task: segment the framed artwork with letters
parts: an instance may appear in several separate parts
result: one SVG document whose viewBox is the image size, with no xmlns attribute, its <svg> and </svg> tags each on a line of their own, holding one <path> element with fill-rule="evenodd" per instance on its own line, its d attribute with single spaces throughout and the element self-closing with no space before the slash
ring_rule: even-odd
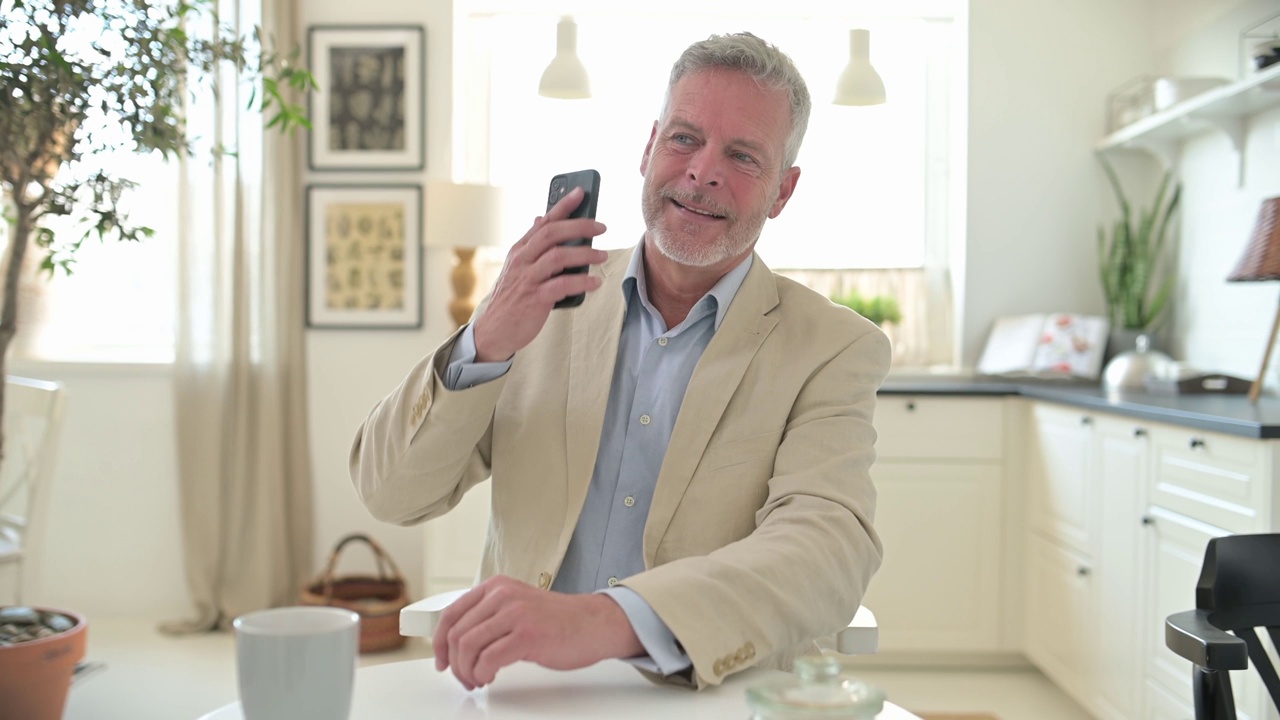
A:
<svg viewBox="0 0 1280 720">
<path fill-rule="evenodd" d="M 307 326 L 314 328 L 410 329 L 422 327 L 423 274 L 421 244 L 422 193 L 420 185 L 310 185 L 306 197 L 307 269 Z"/>
</svg>

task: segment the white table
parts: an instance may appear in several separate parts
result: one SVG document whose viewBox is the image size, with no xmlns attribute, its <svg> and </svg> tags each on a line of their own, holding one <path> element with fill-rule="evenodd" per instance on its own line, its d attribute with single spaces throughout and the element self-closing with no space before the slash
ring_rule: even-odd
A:
<svg viewBox="0 0 1280 720">
<path fill-rule="evenodd" d="M 468 693 L 449 672 L 437 672 L 431 659 L 391 663 L 363 668 L 357 671 L 351 720 L 408 720 L 418 718 L 473 720 L 524 720 L 532 718 L 586 718 L 688 720 L 745 720 L 750 716 L 745 693 L 750 685 L 785 674 L 774 670 L 750 670 L 730 676 L 721 686 L 699 692 L 658 686 L 643 678 L 636 670 L 621 661 L 607 661 L 582 670 L 560 673 L 529 663 L 519 663 L 501 670 L 495 682 L 486 688 Z M 238 703 L 233 703 L 204 716 L 201 720 L 244 720 Z M 888 702 L 877 720 L 920 720 L 920 718 Z"/>
</svg>

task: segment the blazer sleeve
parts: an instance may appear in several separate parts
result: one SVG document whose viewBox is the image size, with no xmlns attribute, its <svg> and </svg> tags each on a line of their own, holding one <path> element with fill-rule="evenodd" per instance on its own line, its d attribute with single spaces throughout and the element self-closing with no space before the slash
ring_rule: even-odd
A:
<svg viewBox="0 0 1280 720">
<path fill-rule="evenodd" d="M 670 628 L 692 661 L 696 686 L 719 684 L 726 676 L 770 659 L 770 664 L 785 666 L 816 639 L 845 627 L 858 609 L 870 579 L 881 563 L 882 545 L 873 527 L 875 492 L 869 471 L 875 459 L 873 417 L 876 394 L 890 366 L 889 340 L 876 327 L 858 337 L 812 375 L 796 398 L 779 445 L 765 503 L 756 513 L 754 532 L 711 553 L 670 561 L 627 579 L 622 583 L 644 597 Z"/>
<path fill-rule="evenodd" d="M 442 515 L 457 504 L 468 489 L 490 477 L 492 416 L 505 382 L 505 377 L 454 392 L 446 387 L 442 379 L 458 332 L 441 346 L 421 360 L 389 395 L 375 406 L 358 430 L 349 455 L 349 472 L 358 495 L 375 519 L 408 526 Z"/>
</svg>

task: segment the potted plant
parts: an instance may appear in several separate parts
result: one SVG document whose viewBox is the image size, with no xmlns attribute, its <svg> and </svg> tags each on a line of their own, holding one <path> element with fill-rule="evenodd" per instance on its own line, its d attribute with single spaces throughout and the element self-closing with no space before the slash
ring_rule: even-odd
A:
<svg viewBox="0 0 1280 720">
<path fill-rule="evenodd" d="M 62 610 L 11 606 L 0 608 L 0 707 L 5 708 L 5 717 L 23 718 L 27 720 L 59 720 L 62 715 L 74 668 L 84 655 L 87 635 L 85 619 L 78 614 Z"/>
<path fill-rule="evenodd" d="M 1168 240 L 1171 233 L 1171 220 L 1179 205 L 1181 186 L 1173 181 L 1171 172 L 1165 172 L 1151 207 L 1139 208 L 1136 216 L 1111 165 L 1102 157 L 1101 163 L 1120 208 L 1121 216 L 1113 223 L 1110 237 L 1101 223 L 1098 228 L 1099 273 L 1113 332 L 1113 351 L 1132 349 L 1137 336 L 1153 332 L 1164 320 L 1174 281 L 1172 254 L 1173 246 Z"/>
<path fill-rule="evenodd" d="M 0 278 L 3 308 L 0 318 L 0 378 L 6 374 L 7 352 L 17 330 L 20 278 L 28 252 L 44 253 L 40 266 L 49 276 L 59 269 L 69 274 L 75 252 L 87 238 L 139 241 L 152 235 L 151 229 L 131 223 L 118 204 L 133 183 L 93 163 L 96 153 L 121 149 L 173 158 L 189 151 L 183 105 L 189 82 L 197 83 L 224 63 L 233 63 L 255 86 L 248 104 L 270 114 L 266 125 L 287 132 L 309 124 L 303 107 L 285 95 L 315 88 L 313 75 L 297 63 L 301 48 L 279 55 L 257 32 L 245 37 L 219 24 L 214 0 L 0 0 L 0 195 L 7 227 L 7 260 Z M 10 622 L 0 622 L 0 706 L 28 720 L 59 717 L 72 671 L 84 651 L 85 619 L 64 609 L 0 608 Z M 89 229 L 80 237 L 56 237 L 43 221 L 59 215 L 83 221 Z M 100 130 L 105 122 L 124 129 L 114 141 Z M 4 415 L 4 383 L 0 381 L 0 421 Z M 5 442 L 0 434 L 0 463 Z"/>
<path fill-rule="evenodd" d="M 892 296 L 880 295 L 864 298 L 856 289 L 845 294 L 832 297 L 833 302 L 851 309 L 879 326 L 889 323 L 900 323 L 902 318 L 898 302 Z"/>
</svg>

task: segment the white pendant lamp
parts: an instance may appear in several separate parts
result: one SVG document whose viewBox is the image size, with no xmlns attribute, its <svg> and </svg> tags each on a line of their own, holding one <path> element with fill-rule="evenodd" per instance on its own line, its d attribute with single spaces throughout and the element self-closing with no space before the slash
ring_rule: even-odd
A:
<svg viewBox="0 0 1280 720">
<path fill-rule="evenodd" d="M 576 52 L 577 25 L 571 17 L 566 16 L 561 18 L 557 26 L 557 53 L 542 75 L 539 86 L 539 95 L 552 98 L 565 99 L 581 99 L 590 97 L 590 85 L 585 67 Z"/>
<path fill-rule="evenodd" d="M 866 106 L 886 103 L 886 95 L 883 81 L 869 61 L 869 31 L 865 29 L 851 29 L 850 34 L 850 60 L 839 79 L 833 104 L 851 106 Z"/>
</svg>

